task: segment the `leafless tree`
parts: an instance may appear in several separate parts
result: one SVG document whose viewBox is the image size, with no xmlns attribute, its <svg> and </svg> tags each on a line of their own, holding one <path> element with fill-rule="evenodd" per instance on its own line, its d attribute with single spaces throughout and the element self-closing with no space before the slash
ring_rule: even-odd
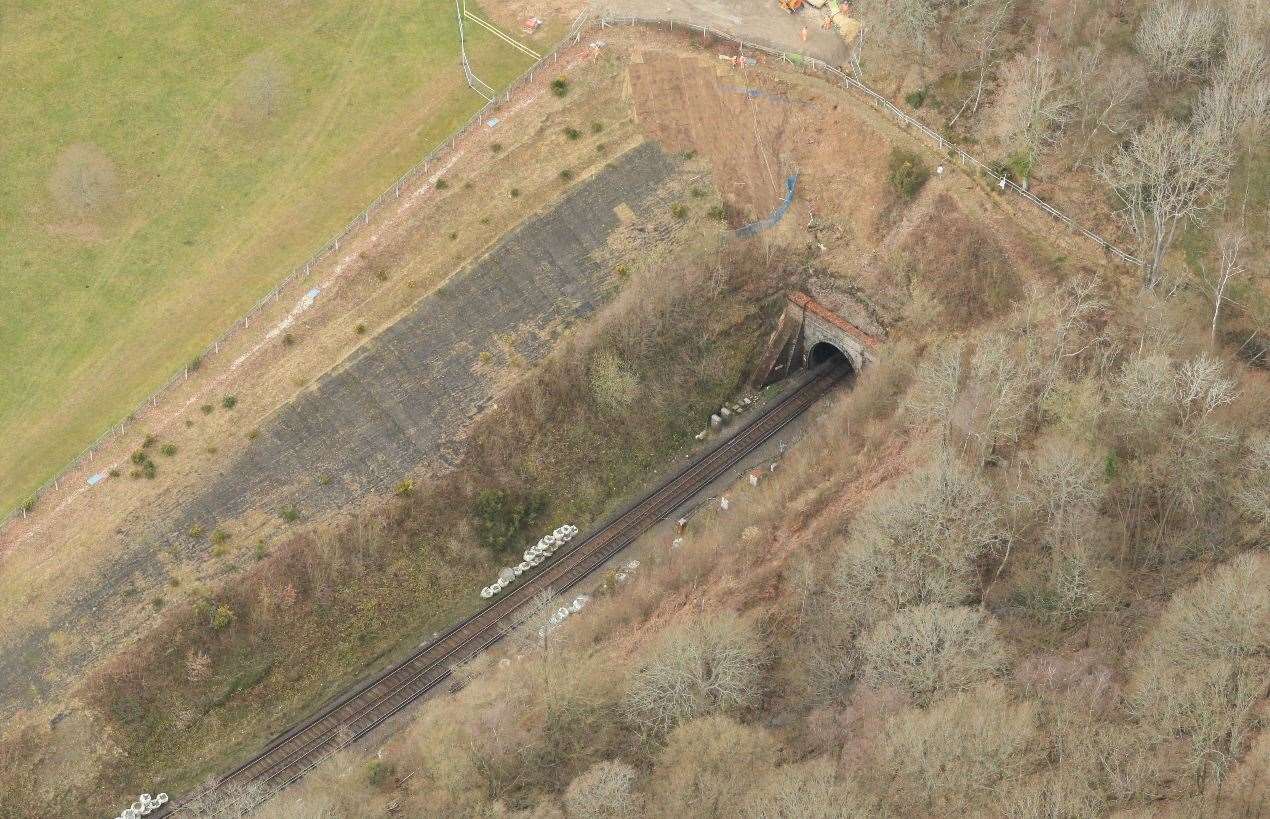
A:
<svg viewBox="0 0 1270 819">
<path fill-rule="evenodd" d="M 1073 168 L 1081 168 L 1089 154 L 1092 143 L 1100 133 L 1114 138 L 1128 128 L 1132 103 L 1143 95 L 1146 89 L 1146 80 L 1138 62 L 1122 55 L 1108 56 L 1104 44 L 1100 41 L 1077 48 L 1066 61 L 1063 72 L 1072 96 L 1072 121 L 1077 137 L 1071 162 Z"/>
<path fill-rule="evenodd" d="M 1270 435 L 1263 433 L 1252 438 L 1248 443 L 1248 450 L 1243 460 L 1239 482 L 1235 492 L 1235 499 L 1244 515 L 1251 522 L 1255 535 L 1262 536 L 1270 530 Z"/>
<path fill-rule="evenodd" d="M 617 819 L 636 816 L 640 808 L 640 802 L 634 788 L 638 773 L 632 766 L 622 760 L 607 760 L 595 764 L 571 782 L 564 795 L 564 804 L 570 819 Z"/>
<path fill-rule="evenodd" d="M 1177 81 L 1201 72 L 1212 60 L 1216 52 L 1223 22 L 1218 11 L 1210 5 L 1196 5 L 1186 0 L 1167 0 L 1150 6 L 1135 33 L 1134 42 L 1137 49 L 1158 76 L 1171 81 Z"/>
<path fill-rule="evenodd" d="M 881 0 L 860 7 L 853 12 L 863 21 L 865 29 L 861 36 L 866 37 L 869 44 L 903 50 L 915 49 L 923 66 L 939 21 L 937 3 L 932 0 Z"/>
<path fill-rule="evenodd" d="M 1265 696 L 1270 667 L 1270 556 L 1249 553 L 1231 561 L 1192 587 L 1176 594 L 1147 638 L 1135 662 L 1128 695 L 1131 707 L 1139 719 L 1154 729 L 1161 740 L 1183 735 L 1189 742 L 1189 760 L 1197 792 L 1201 792 L 1210 776 L 1219 780 L 1249 743 L 1256 725 L 1255 704 Z"/>
<path fill-rule="evenodd" d="M 1201 280 L 1211 296 L 1214 305 L 1210 329 L 1210 342 L 1215 343 L 1222 305 L 1229 285 L 1247 271 L 1239 258 L 1246 239 L 1245 235 L 1237 229 L 1227 229 L 1220 232 L 1217 238 L 1217 261 L 1216 270 L 1210 275 L 1205 264 L 1201 264 L 1202 275 Z"/>
<path fill-rule="evenodd" d="M 852 788 L 837 777 L 834 763 L 827 757 L 808 762 L 782 766 L 760 782 L 748 795 L 742 807 L 742 816 L 746 819 L 863 819 L 873 815 Z"/>
<path fill-rule="evenodd" d="M 1264 46 L 1250 32 L 1231 25 L 1222 60 L 1213 71 L 1211 83 L 1202 90 L 1192 115 L 1198 129 L 1209 133 L 1211 138 L 1226 143 L 1232 143 L 1236 136 L 1247 129 L 1264 127 L 1270 107 L 1270 79 Z"/>
<path fill-rule="evenodd" d="M 948 122 L 950 128 L 968 108 L 971 115 L 979 110 L 989 71 L 992 65 L 1005 47 L 1004 37 L 1014 6 L 1013 0 L 975 0 L 962 11 L 961 18 L 966 22 L 961 28 L 961 47 L 974 55 L 975 84 L 958 111 Z"/>
<path fill-rule="evenodd" d="M 985 797 L 1030 768 L 1038 723 L 1034 703 L 1014 703 L 1000 685 L 988 684 L 974 690 L 956 694 L 926 709 L 912 708 L 887 719 L 878 738 L 876 761 L 866 773 L 873 789 L 891 810 L 875 812 L 882 815 L 986 814 Z"/>
<path fill-rule="evenodd" d="M 980 611 L 969 607 L 951 607 L 934 604 L 904 609 L 865 632 L 859 640 L 858 649 L 862 665 L 861 681 L 872 688 L 894 687 L 912 697 L 914 702 L 923 706 L 954 692 L 966 690 L 1002 672 L 1008 665 L 1008 653 L 997 632 L 995 624 Z"/>
<path fill-rule="evenodd" d="M 688 623 L 667 633 L 633 673 L 623 705 L 627 718 L 641 728 L 657 733 L 664 733 L 683 720 L 710 714 L 741 711 L 756 705 L 761 695 L 761 678 L 766 656 L 765 648 L 752 627 L 732 616 L 724 616 Z"/>
<path fill-rule="evenodd" d="M 667 739 L 666 747 L 657 757 L 654 775 L 656 785 L 651 795 L 653 804 L 647 814 L 654 816 L 691 816 L 706 819 L 730 819 L 738 814 L 748 791 L 773 767 L 778 747 L 774 739 L 760 727 L 741 724 L 721 714 L 688 721 L 677 728 Z"/>
<path fill-rule="evenodd" d="M 1061 80 L 1057 64 L 1047 53 L 1037 50 L 1032 56 L 1020 54 L 1007 62 L 1003 70 L 997 104 L 998 128 L 999 137 L 1034 159 L 1041 149 L 1052 142 L 1072 117 L 1073 101 L 1067 87 Z"/>
<path fill-rule="evenodd" d="M 1199 223 L 1212 204 L 1213 196 L 1223 185 L 1231 165 L 1231 156 L 1223 145 L 1204 132 L 1198 132 L 1188 126 L 1158 117 L 1132 136 L 1110 161 L 1099 168 L 1100 175 L 1121 201 L 1123 218 L 1138 238 L 1147 255 L 1143 279 L 1147 287 L 1154 288 L 1162 277 L 1164 259 L 1180 226 L 1188 221 Z"/>
<path fill-rule="evenodd" d="M 917 378 L 904 403 L 904 410 L 910 422 L 916 425 L 940 423 L 946 436 L 950 428 L 952 409 L 961 385 L 965 344 L 959 341 L 949 341 L 940 344 L 935 351 L 927 356 L 917 370 Z"/>
<path fill-rule="evenodd" d="M 80 218 L 94 218 L 102 215 L 117 202 L 120 196 L 119 182 L 115 164 L 97 145 L 78 143 L 66 148 L 58 157 L 48 183 L 50 193 L 60 208 L 68 215 Z"/>
</svg>

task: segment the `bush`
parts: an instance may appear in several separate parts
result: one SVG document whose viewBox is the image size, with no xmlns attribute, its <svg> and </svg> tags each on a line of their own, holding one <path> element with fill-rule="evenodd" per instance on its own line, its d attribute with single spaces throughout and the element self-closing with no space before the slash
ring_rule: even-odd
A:
<svg viewBox="0 0 1270 819">
<path fill-rule="evenodd" d="M 400 481 L 394 486 L 394 494 L 400 497 L 408 496 L 414 492 L 414 483 L 412 479 L 407 478 Z"/>
<path fill-rule="evenodd" d="M 142 448 L 148 448 L 154 445 L 158 441 L 157 436 L 151 434 L 147 434 L 144 439 L 142 444 Z"/>
<path fill-rule="evenodd" d="M 139 465 L 144 464 L 148 459 L 147 454 L 141 450 L 137 450 L 132 453 L 130 457 L 131 464 Z"/>
<path fill-rule="evenodd" d="M 191 526 L 188 532 L 189 537 L 193 539 L 200 539 L 205 535 L 205 530 L 203 526 L 196 524 Z"/>
<path fill-rule="evenodd" d="M 516 541 L 526 527 L 533 523 L 545 509 L 545 500 L 534 494 L 520 494 L 499 490 L 486 490 L 479 493 L 472 504 L 471 510 L 478 542 L 481 546 L 495 552 L 500 552 L 506 549 L 514 549 Z"/>
<path fill-rule="evenodd" d="M 211 535 L 211 542 L 216 545 L 222 545 L 228 542 L 232 538 L 229 532 L 221 528 L 216 528 Z"/>
<path fill-rule="evenodd" d="M 490 146 L 490 151 L 496 154 L 500 152 L 503 148 L 502 144 L 497 142 L 493 142 Z"/>
<path fill-rule="evenodd" d="M 292 346 L 296 343 L 297 339 L 292 333 L 287 332 L 282 335 L 281 343 L 286 347 Z"/>
<path fill-rule="evenodd" d="M 602 132 L 604 128 L 603 123 L 596 121 L 591 123 L 590 129 L 592 134 L 598 134 Z"/>
<path fill-rule="evenodd" d="M 903 199 L 912 199 L 922 188 L 930 176 L 930 169 L 916 153 L 900 148 L 896 148 L 890 153 L 888 179 L 894 192 Z"/>
<path fill-rule="evenodd" d="M 354 331 L 356 335 L 364 335 L 367 329 L 365 323 L 359 323 L 355 326 Z"/>
<path fill-rule="evenodd" d="M 573 172 L 569 169 L 563 169 L 559 172 L 559 176 L 562 181 L 567 182 L 571 181 L 573 178 Z"/>
<path fill-rule="evenodd" d="M 568 81 L 565 78 L 561 77 L 551 81 L 550 86 L 552 93 L 558 97 L 563 97 L 568 93 L 569 87 Z"/>
<path fill-rule="evenodd" d="M 688 216 L 688 208 L 682 203 L 675 203 L 671 208 L 672 215 L 677 219 L 683 220 Z"/>
<path fill-rule="evenodd" d="M 719 221 L 723 221 L 726 220 L 726 209 L 721 205 L 712 205 L 707 211 L 707 216 L 712 219 Z"/>
<path fill-rule="evenodd" d="M 293 505 L 285 507 L 280 511 L 280 515 L 283 520 L 288 523 L 296 522 L 300 517 L 300 513 L 296 506 Z"/>
<path fill-rule="evenodd" d="M 211 612 L 209 623 L 212 629 L 216 631 L 223 630 L 233 623 L 236 617 L 234 610 L 228 604 L 219 604 Z"/>
<path fill-rule="evenodd" d="M 953 608 L 935 604 L 903 610 L 864 633 L 859 642 L 863 682 L 873 688 L 893 687 L 904 692 L 920 705 L 925 705 L 950 693 L 966 690 L 1004 671 L 1007 665 L 1007 649 L 998 636 L 996 626 L 979 610 L 963 607 Z"/>
<path fill-rule="evenodd" d="M 764 646 L 752 627 L 729 614 L 715 619 L 690 622 L 666 633 L 635 669 L 623 705 L 626 718 L 642 729 L 663 734 L 684 720 L 718 713 L 738 713 L 754 706 L 760 701 L 762 672 L 766 659 Z"/>
<path fill-rule="evenodd" d="M 928 89 L 924 88 L 917 89 L 905 96 L 905 100 L 908 105 L 913 108 L 921 108 L 929 93 Z"/>
<path fill-rule="evenodd" d="M 237 397 L 233 395 L 227 395 L 222 400 L 221 404 L 224 409 L 231 410 L 237 405 Z"/>
<path fill-rule="evenodd" d="M 449 188 L 449 182 L 444 178 L 438 178 L 435 184 L 436 190 L 445 190 Z"/>
<path fill-rule="evenodd" d="M 202 413 L 206 415 L 213 413 L 214 408 L 211 403 L 201 405 L 200 409 Z"/>
<path fill-rule="evenodd" d="M 172 457 L 177 453 L 178 449 L 176 445 L 171 443 L 166 443 L 161 446 L 160 450 L 161 454 L 168 457 Z"/>
<path fill-rule="evenodd" d="M 567 139 L 571 140 L 577 140 L 581 135 L 581 131 L 572 127 L 566 127 L 563 132 Z"/>
<path fill-rule="evenodd" d="M 864 819 L 873 815 L 852 788 L 837 780 L 834 762 L 827 757 L 808 762 L 784 766 L 760 779 L 758 785 L 746 796 L 741 812 L 743 819 Z"/>
<path fill-rule="evenodd" d="M 510 188 L 509 195 L 513 198 L 518 198 L 520 195 L 520 189 L 516 187 Z"/>
</svg>

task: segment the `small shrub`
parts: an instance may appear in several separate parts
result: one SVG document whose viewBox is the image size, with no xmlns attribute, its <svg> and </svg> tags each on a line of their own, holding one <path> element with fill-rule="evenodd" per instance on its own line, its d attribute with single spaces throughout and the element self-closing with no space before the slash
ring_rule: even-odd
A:
<svg viewBox="0 0 1270 819">
<path fill-rule="evenodd" d="M 316 481 L 318 485 L 323 486 L 327 486 L 331 485 L 333 481 L 332 476 L 327 474 L 323 474 L 318 477 Z"/>
<path fill-rule="evenodd" d="M 592 134 L 598 134 L 602 132 L 604 128 L 603 122 L 596 121 L 591 123 L 590 129 Z"/>
<path fill-rule="evenodd" d="M 223 603 L 213 608 L 210 618 L 209 623 L 212 629 L 216 631 L 223 630 L 233 623 L 236 617 L 234 610 L 228 605 Z"/>
<path fill-rule="evenodd" d="M 161 446 L 160 450 L 161 454 L 167 457 L 172 457 L 177 453 L 178 449 L 176 445 L 171 443 L 166 443 Z"/>
<path fill-rule="evenodd" d="M 288 332 L 283 334 L 282 338 L 282 342 L 283 346 L 289 347 L 295 345 L 296 339 L 294 335 Z"/>
<path fill-rule="evenodd" d="M 182 420 L 184 421 L 184 425 L 188 428 L 192 428 L 194 424 L 193 420 L 189 419 L 190 418 L 186 418 Z"/>
<path fill-rule="evenodd" d="M 36 506 L 37 499 L 34 495 L 25 501 L 20 507 L 23 512 L 28 513 Z"/>
<path fill-rule="evenodd" d="M 922 188 L 930 176 L 930 169 L 916 153 L 900 148 L 891 150 L 888 179 L 893 189 L 901 198 L 912 199 Z"/>
<path fill-rule="evenodd" d="M 395 772 L 395 765 L 378 759 L 374 759 L 368 764 L 367 781 L 372 787 L 379 788 L 389 783 Z"/>
<path fill-rule="evenodd" d="M 268 556 L 268 551 L 263 540 L 258 540 L 255 545 L 253 551 L 253 556 L 255 560 L 260 561 L 264 559 Z"/>
<path fill-rule="evenodd" d="M 671 208 L 672 215 L 677 219 L 682 220 L 686 218 L 688 214 L 688 208 L 682 203 L 675 203 Z"/>
<path fill-rule="evenodd" d="M 562 169 L 559 174 L 560 179 L 565 182 L 570 182 L 573 178 L 573 172 L 569 169 Z"/>
<path fill-rule="evenodd" d="M 491 218 L 487 216 L 481 218 L 480 223 L 485 226 L 488 226 L 491 222 Z"/>
<path fill-rule="evenodd" d="M 927 98 L 929 91 L 925 88 L 917 89 L 905 96 L 906 103 L 911 107 L 916 109 L 921 108 Z"/>
<path fill-rule="evenodd" d="M 569 87 L 568 81 L 565 78 L 561 77 L 551 81 L 550 86 L 552 93 L 558 97 L 563 97 L 568 93 Z"/>
<path fill-rule="evenodd" d="M 141 469 L 142 473 L 146 479 L 154 479 L 157 474 L 157 468 L 153 461 L 147 460 L 145 464 L 142 465 Z"/>
<path fill-rule="evenodd" d="M 510 189 L 509 193 L 512 198 L 518 198 L 520 194 L 519 188 L 514 187 Z"/>
<path fill-rule="evenodd" d="M 545 509 L 545 503 L 542 498 L 532 494 L 525 495 L 499 490 L 485 490 L 478 494 L 471 507 L 471 514 L 474 519 L 478 543 L 483 547 L 495 552 L 503 550 L 515 542 L 523 528 L 533 523 Z"/>
<path fill-rule="evenodd" d="M 385 282 L 389 279 L 389 275 L 388 271 L 383 269 L 379 269 L 374 272 L 374 275 L 377 280 L 381 282 Z"/>
<path fill-rule="evenodd" d="M 355 326 L 354 331 L 356 335 L 364 335 L 367 329 L 365 324 L 360 323 Z"/>
<path fill-rule="evenodd" d="M 211 403 L 201 405 L 200 410 L 206 415 L 213 413 L 214 408 Z"/>
<path fill-rule="evenodd" d="M 577 140 L 581 136 L 581 132 L 577 129 L 572 127 L 566 127 L 563 132 L 567 139 L 571 140 Z"/>
<path fill-rule="evenodd" d="M 213 544 L 220 545 L 227 543 L 231 538 L 230 532 L 218 527 L 211 533 L 211 541 Z"/>
<path fill-rule="evenodd" d="M 483 364 L 487 364 L 491 363 L 493 359 L 493 355 L 488 351 L 481 351 L 478 357 L 480 362 Z"/>
<path fill-rule="evenodd" d="M 500 152 L 503 147 L 501 143 L 495 142 L 490 145 L 491 152 L 496 154 Z"/>
<path fill-rule="evenodd" d="M 201 357 L 195 356 L 189 363 L 187 367 L 189 371 L 194 372 L 198 371 L 201 366 Z"/>
<path fill-rule="evenodd" d="M 205 447 L 205 453 L 212 455 L 216 454 L 218 451 L 218 447 L 214 445 L 209 445 Z"/>
<path fill-rule="evenodd" d="M 279 514 L 285 522 L 290 523 L 296 522 L 299 519 L 300 515 L 299 511 L 296 506 L 292 505 L 282 509 Z"/>
<path fill-rule="evenodd" d="M 706 191 L 699 187 L 695 186 L 691 188 L 690 193 L 693 198 L 701 198 L 706 195 Z"/>
<path fill-rule="evenodd" d="M 707 211 L 707 216 L 712 219 L 719 221 L 723 221 L 726 220 L 726 209 L 721 205 L 712 205 Z"/>
<path fill-rule="evenodd" d="M 193 539 L 200 539 L 205 535 L 205 530 L 203 526 L 195 524 L 188 531 L 189 536 Z"/>
<path fill-rule="evenodd" d="M 443 178 L 439 178 L 435 184 L 436 190 L 444 190 L 448 189 L 449 185 L 448 181 Z"/>
<path fill-rule="evenodd" d="M 630 272 L 628 266 L 624 264 L 617 264 L 614 269 L 615 274 L 620 278 L 624 280 L 629 278 Z"/>
<path fill-rule="evenodd" d="M 448 234 L 448 238 L 452 241 L 453 241 L 457 240 L 458 236 L 457 232 L 452 232 Z"/>
<path fill-rule="evenodd" d="M 148 448 L 152 446 L 157 442 L 157 436 L 151 434 L 147 434 L 144 439 L 142 444 L 142 448 Z"/>
<path fill-rule="evenodd" d="M 227 554 L 229 550 L 227 545 L 223 543 L 213 545 L 210 551 L 210 555 L 214 558 L 218 558 L 223 557 Z"/>
<path fill-rule="evenodd" d="M 595 149 L 598 154 L 603 154 L 607 149 L 606 143 L 598 143 L 595 145 Z"/>
<path fill-rule="evenodd" d="M 153 608 L 157 611 L 161 610 L 165 604 L 165 598 L 162 596 L 156 596 L 151 602 Z"/>
<path fill-rule="evenodd" d="M 257 438 L 259 434 L 259 429 L 253 428 L 246 433 L 246 438 L 249 440 L 253 440 Z"/>
<path fill-rule="evenodd" d="M 141 450 L 137 450 L 132 453 L 130 460 L 133 464 L 140 465 L 144 464 L 148 459 L 147 454 Z"/>
<path fill-rule="evenodd" d="M 109 477 L 116 478 L 120 477 L 120 470 L 116 468 L 111 468 L 108 473 Z"/>
<path fill-rule="evenodd" d="M 412 479 L 407 478 L 398 482 L 394 488 L 394 494 L 400 497 L 403 497 L 412 494 L 414 488 Z"/>
</svg>

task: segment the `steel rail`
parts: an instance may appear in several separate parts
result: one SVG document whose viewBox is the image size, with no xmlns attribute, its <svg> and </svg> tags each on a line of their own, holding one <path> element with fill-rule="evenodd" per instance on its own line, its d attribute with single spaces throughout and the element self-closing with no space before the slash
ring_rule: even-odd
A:
<svg viewBox="0 0 1270 819">
<path fill-rule="evenodd" d="M 267 744 L 265 748 L 200 794 L 200 798 L 236 786 L 262 787 L 261 801 L 300 779 L 331 754 L 374 729 L 449 678 L 454 666 L 474 657 L 523 623 L 525 610 L 540 593 L 563 594 L 605 565 L 611 558 L 790 423 L 851 371 L 848 366 L 837 364 L 823 367 L 805 378 L 730 437 L 693 460 L 634 503 L 615 513 L 556 559 L 524 580 L 504 597 L 458 623 L 405 659 L 342 695 Z M 183 800 L 152 816 L 166 816 L 181 812 L 192 800 Z"/>
</svg>

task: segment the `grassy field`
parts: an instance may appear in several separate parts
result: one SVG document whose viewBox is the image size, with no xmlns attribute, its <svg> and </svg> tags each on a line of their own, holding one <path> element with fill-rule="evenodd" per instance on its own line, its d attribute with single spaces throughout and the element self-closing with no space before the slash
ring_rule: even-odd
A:
<svg viewBox="0 0 1270 819">
<path fill-rule="evenodd" d="M 72 6 L 20 1 L 6 6 L 0 72 L 18 78 L 0 98 L 0 126 L 7 136 L 0 157 L 0 293 L 0 515 L 10 510 L 196 353 L 482 103 L 461 81 L 453 5 L 446 0 L 183 4 L 146 0 L 122 6 L 97 0 Z M 483 79 L 498 88 L 528 67 L 527 59 L 480 30 L 468 32 L 472 60 Z"/>
</svg>

